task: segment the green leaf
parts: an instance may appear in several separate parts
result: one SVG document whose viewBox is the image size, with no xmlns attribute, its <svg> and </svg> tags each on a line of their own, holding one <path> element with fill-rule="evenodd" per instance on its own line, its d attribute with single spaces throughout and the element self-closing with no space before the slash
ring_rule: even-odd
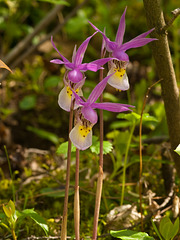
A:
<svg viewBox="0 0 180 240">
<path fill-rule="evenodd" d="M 30 95 L 26 96 L 20 101 L 19 106 L 21 110 L 29 110 L 34 108 L 36 104 L 36 96 L 34 95 Z"/>
<path fill-rule="evenodd" d="M 142 116 L 134 112 L 130 112 L 132 113 L 119 113 L 117 116 L 117 118 L 121 119 L 125 119 L 131 122 L 133 122 L 139 120 L 141 117 Z"/>
<path fill-rule="evenodd" d="M 0 115 L 4 115 L 1 117 L 5 118 L 11 114 L 15 112 L 15 110 L 10 109 L 6 108 L 2 108 L 1 106 L 0 111 L 0 113 L 3 113 Z"/>
<path fill-rule="evenodd" d="M 27 217 L 29 217 L 37 223 L 44 231 L 46 235 L 47 236 L 48 236 L 48 232 L 49 230 L 48 225 L 47 225 L 45 220 L 36 212 L 32 209 L 26 209 L 22 211 L 23 215 Z"/>
<path fill-rule="evenodd" d="M 180 155 L 180 143 L 174 151 L 178 154 Z"/>
<path fill-rule="evenodd" d="M 116 130 L 112 131 L 106 134 L 106 137 L 109 139 L 114 139 L 118 137 L 120 133 L 120 131 L 119 130 Z"/>
<path fill-rule="evenodd" d="M 13 201 L 11 199 L 6 206 L 4 205 L 3 204 L 3 209 L 5 213 L 8 218 L 13 217 L 13 216 L 15 213 L 15 205 Z"/>
<path fill-rule="evenodd" d="M 111 152 L 113 148 L 112 143 L 108 141 L 103 141 L 103 154 L 107 154 Z M 90 148 L 91 152 L 97 154 L 101 153 L 100 152 L 100 142 L 98 141 L 93 144 L 92 145 Z"/>
<path fill-rule="evenodd" d="M 11 230 L 5 223 L 1 222 L 0 221 L 0 226 L 5 227 L 10 233 L 11 231 Z"/>
<path fill-rule="evenodd" d="M 158 122 L 158 119 L 156 117 L 148 115 L 150 114 L 148 113 L 144 113 L 142 118 L 143 122 Z"/>
<path fill-rule="evenodd" d="M 154 240 L 154 238 L 149 236 L 148 235 L 147 233 L 143 232 L 138 232 L 130 230 L 127 230 L 113 231 L 111 229 L 110 233 L 113 237 L 120 238 L 123 240 Z"/>
<path fill-rule="evenodd" d="M 138 123 L 141 117 L 141 115 L 134 112 L 130 112 L 132 113 L 121 113 L 117 115 L 117 118 L 121 119 L 125 119 L 133 123 Z M 149 113 L 143 113 L 142 119 L 143 123 L 148 122 L 158 122 L 157 118 L 153 117 L 155 116 L 150 116 Z"/>
<path fill-rule="evenodd" d="M 3 210 L 6 216 L 9 218 L 12 216 L 12 212 L 11 209 L 8 208 L 10 207 L 3 205 Z"/>
<path fill-rule="evenodd" d="M 66 1 L 64 0 L 39 0 L 37 1 L 48 2 L 52 4 L 59 4 L 69 6 L 71 5 Z"/>
<path fill-rule="evenodd" d="M 11 210 L 13 216 L 15 212 L 15 205 L 13 201 L 11 199 L 8 203 L 8 206 Z"/>
<path fill-rule="evenodd" d="M 173 239 L 175 237 L 179 230 L 179 216 L 174 223 L 173 225 L 172 232 L 171 230 L 172 235 L 171 239 Z"/>
<path fill-rule="evenodd" d="M 113 121 L 110 125 L 110 129 L 111 129 L 126 128 L 131 126 L 134 124 L 132 122 L 128 121 L 124 120 L 126 121 L 120 120 L 122 121 Z"/>
<path fill-rule="evenodd" d="M 30 126 L 29 127 L 28 125 L 27 130 L 32 132 L 39 136 L 40 137 L 44 139 L 46 139 L 50 141 L 55 144 L 58 144 L 59 142 L 59 138 L 55 134 L 42 129 L 37 128 Z"/>
<path fill-rule="evenodd" d="M 86 27 L 88 24 L 88 14 L 86 10 L 81 8 L 81 9 L 78 10 L 76 16 L 73 17 L 66 23 L 65 28 L 66 33 L 70 36 L 74 36 L 72 37 L 77 40 L 83 39 L 81 38 L 84 37 L 84 33 L 86 32 Z M 86 94 L 84 96 L 86 99 Z"/>
<path fill-rule="evenodd" d="M 161 234 L 165 240 L 169 240 L 171 239 L 173 235 L 172 231 L 173 227 L 173 224 L 169 218 L 170 217 L 165 216 L 167 217 L 162 218 L 162 220 L 160 222 L 159 230 Z"/>
<path fill-rule="evenodd" d="M 44 83 L 45 88 L 49 88 L 56 87 L 60 81 L 60 80 L 59 76 L 51 76 L 47 78 Z"/>
<path fill-rule="evenodd" d="M 151 222 L 155 231 L 158 236 L 160 240 L 162 240 L 162 238 L 156 226 L 156 225 L 152 219 L 151 218 Z"/>
<path fill-rule="evenodd" d="M 68 141 L 67 141 L 63 143 L 59 145 L 59 146 L 56 151 L 56 152 L 58 155 L 63 154 L 66 156 L 67 156 L 68 146 Z M 71 152 L 76 152 L 76 148 L 72 143 L 71 148 Z"/>
<path fill-rule="evenodd" d="M 50 188 L 45 188 L 41 189 L 40 193 L 48 197 L 61 198 L 65 196 L 65 189 L 55 189 L 48 187 Z M 70 188 L 69 191 L 69 196 L 74 194 L 74 189 Z"/>
</svg>

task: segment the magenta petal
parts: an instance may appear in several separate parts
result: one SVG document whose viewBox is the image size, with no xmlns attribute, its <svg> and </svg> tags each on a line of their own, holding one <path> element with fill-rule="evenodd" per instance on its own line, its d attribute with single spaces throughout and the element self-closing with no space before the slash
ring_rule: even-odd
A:
<svg viewBox="0 0 180 240">
<path fill-rule="evenodd" d="M 114 58 L 102 58 L 104 59 L 100 59 L 90 62 L 91 63 L 86 63 L 82 64 L 79 66 L 79 70 L 84 71 L 90 70 L 91 71 L 95 72 L 100 69 L 102 69 L 104 68 L 100 66 L 102 66 L 108 62 L 109 61 L 113 59 Z"/>
<path fill-rule="evenodd" d="M 74 63 L 69 62 L 67 63 L 65 62 L 64 64 L 66 68 L 67 69 L 71 70 L 75 68 Z"/>
<path fill-rule="evenodd" d="M 61 60 L 57 59 L 54 59 L 50 61 L 52 63 L 59 64 L 63 64 L 65 63 Z"/>
<path fill-rule="evenodd" d="M 123 51 L 116 49 L 116 50 L 112 52 L 113 57 L 114 57 L 121 61 L 129 62 L 129 56 Z"/>
<path fill-rule="evenodd" d="M 90 63 L 92 64 L 97 64 L 98 66 L 102 66 L 113 59 L 114 58 L 104 58 L 96 60 L 92 62 Z"/>
<path fill-rule="evenodd" d="M 125 16 L 127 8 L 127 6 L 124 11 L 122 16 L 121 17 L 118 29 L 116 36 L 115 42 L 119 45 L 117 46 L 121 46 L 121 43 L 122 45 L 125 29 Z"/>
<path fill-rule="evenodd" d="M 100 69 L 102 68 L 96 64 L 90 63 L 84 63 L 79 66 L 79 71 L 80 69 L 83 73 L 84 72 L 88 70 L 95 72 Z"/>
<path fill-rule="evenodd" d="M 108 52 L 112 52 L 114 50 L 118 47 L 116 42 L 111 41 L 107 38 L 108 39 L 105 39 L 106 44 L 106 48 Z"/>
<path fill-rule="evenodd" d="M 54 59 L 50 61 L 51 63 L 60 64 L 64 64 L 67 70 L 68 69 L 70 70 L 74 68 L 74 64 L 68 61 L 69 62 L 63 62 L 62 60 L 56 59 Z"/>
<path fill-rule="evenodd" d="M 93 124 L 95 124 L 97 122 L 98 118 L 96 111 L 94 110 L 89 106 L 85 107 L 87 106 L 83 107 L 81 111 L 85 119 L 86 119 L 92 123 Z"/>
<path fill-rule="evenodd" d="M 132 41 L 136 39 L 143 38 L 144 38 L 153 31 L 156 29 L 154 28 L 150 30 L 149 30 L 146 32 L 139 35 L 131 40 Z"/>
<path fill-rule="evenodd" d="M 87 103 L 83 101 L 73 89 L 72 91 L 74 95 L 75 99 L 77 105 L 83 106 Z"/>
<path fill-rule="evenodd" d="M 132 40 L 122 45 L 121 50 L 125 50 L 124 51 L 129 49 L 134 48 L 140 47 L 145 45 L 152 41 L 156 40 L 158 39 L 152 38 L 139 38 L 141 39 L 136 39 L 132 41 Z"/>
<path fill-rule="evenodd" d="M 77 46 L 75 45 L 73 52 L 72 59 L 72 63 L 74 63 L 76 54 L 76 50 Z"/>
<path fill-rule="evenodd" d="M 89 37 L 81 44 L 76 53 L 76 55 L 74 59 L 74 62 L 76 66 L 80 65 L 81 64 L 84 57 L 84 54 L 87 48 L 88 44 L 90 40 L 96 33 L 96 31 L 94 34 Z"/>
<path fill-rule="evenodd" d="M 51 36 L 51 42 L 53 46 L 53 47 L 58 53 L 63 60 L 65 62 L 69 62 L 68 59 L 65 58 L 59 51 L 56 47 L 53 41 L 53 36 Z"/>
<path fill-rule="evenodd" d="M 68 72 L 68 78 L 71 82 L 75 83 L 79 82 L 83 80 L 83 74 L 79 71 L 81 70 L 75 69 Z"/>
<path fill-rule="evenodd" d="M 117 43 L 110 41 L 109 38 L 107 38 L 105 34 L 101 31 L 94 25 L 89 21 L 88 21 L 95 30 L 101 33 L 106 43 L 106 45 L 107 51 L 111 52 L 112 51 L 117 47 Z"/>
<path fill-rule="evenodd" d="M 99 97 L 102 93 L 104 89 L 106 86 L 108 80 L 114 73 L 106 77 L 99 83 L 98 83 L 91 93 L 88 99 L 88 102 L 91 104 L 95 102 Z"/>
<path fill-rule="evenodd" d="M 129 109 L 130 107 L 133 108 L 134 108 L 134 106 L 125 104 L 113 103 L 106 102 L 108 103 L 103 102 L 105 103 L 93 103 L 91 106 L 91 107 L 99 109 L 103 109 L 108 111 L 115 112 L 131 111 L 133 110 Z"/>
<path fill-rule="evenodd" d="M 105 52 L 104 52 L 106 45 L 106 44 L 104 37 L 102 42 L 101 49 L 101 56 L 105 56 Z M 103 33 L 105 34 L 105 27 Z"/>
</svg>

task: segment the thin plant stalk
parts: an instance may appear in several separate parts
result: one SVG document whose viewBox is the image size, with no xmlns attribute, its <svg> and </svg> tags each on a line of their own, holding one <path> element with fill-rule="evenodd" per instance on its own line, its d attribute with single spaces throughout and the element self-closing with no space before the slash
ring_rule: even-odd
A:
<svg viewBox="0 0 180 240">
<path fill-rule="evenodd" d="M 17 240 L 17 237 L 13 228 L 12 231 L 13 240 Z"/>
<path fill-rule="evenodd" d="M 76 163 L 75 180 L 75 187 L 74 204 L 74 220 L 75 234 L 76 240 L 80 240 L 80 208 L 79 191 L 79 157 L 80 153 L 79 149 L 76 148 Z"/>
<path fill-rule="evenodd" d="M 135 122 L 134 122 L 131 129 L 129 138 L 127 143 L 125 155 L 124 160 L 123 175 L 122 186 L 121 201 L 121 205 L 123 205 L 124 197 L 125 186 L 126 180 L 126 173 L 127 159 L 130 146 L 130 145 L 132 138 L 135 127 Z"/>
<path fill-rule="evenodd" d="M 93 231 L 93 235 L 92 240 L 96 240 L 97 238 L 97 231 L 98 225 L 99 213 L 100 209 L 101 197 L 102 193 L 103 179 L 103 170 L 101 166 L 99 166 L 99 172 L 97 184 L 96 197 L 95 205 L 94 220 Z"/>
<path fill-rule="evenodd" d="M 95 207 L 94 214 L 93 231 L 93 235 L 92 240 L 96 240 L 97 238 L 97 233 L 98 223 L 100 208 L 102 191 L 103 181 L 103 138 L 104 132 L 103 115 L 103 111 L 101 108 L 99 112 L 100 131 L 100 147 L 99 166 L 99 172 L 97 184 L 96 194 Z M 104 58 L 106 52 L 104 46 L 105 43 L 103 41 L 102 45 L 101 54 L 101 58 Z M 103 69 L 100 69 L 99 81 L 102 81 L 103 77 Z M 102 104 L 103 100 L 103 96 L 101 93 L 100 97 L 100 101 Z"/>
<path fill-rule="evenodd" d="M 70 174 L 71 156 L 71 141 L 69 137 L 68 139 L 68 144 L 67 161 L 66 178 L 65 194 L 64 203 L 63 216 L 61 230 L 61 240 L 66 240 L 67 238 L 67 223 L 68 205 L 68 200 L 69 190 L 70 178 Z M 74 102 L 72 102 L 71 105 L 69 117 L 69 134 L 72 129 L 73 121 L 73 112 Z"/>
<path fill-rule="evenodd" d="M 4 146 L 4 148 L 6 156 L 8 163 L 8 164 L 10 175 L 12 182 L 12 192 L 13 200 L 15 203 L 15 192 L 14 179 L 13 175 L 10 161 L 6 146 Z"/>
<path fill-rule="evenodd" d="M 161 81 L 163 79 L 161 79 L 159 80 L 150 86 L 147 91 L 144 99 L 142 108 L 140 121 L 139 128 L 139 158 L 140 160 L 139 165 L 140 163 L 139 168 L 139 195 L 140 205 L 141 221 L 141 231 L 143 231 L 143 216 L 142 199 L 142 171 L 143 167 L 142 156 L 142 123 L 143 113 L 145 108 L 149 93 L 152 87 Z"/>
</svg>

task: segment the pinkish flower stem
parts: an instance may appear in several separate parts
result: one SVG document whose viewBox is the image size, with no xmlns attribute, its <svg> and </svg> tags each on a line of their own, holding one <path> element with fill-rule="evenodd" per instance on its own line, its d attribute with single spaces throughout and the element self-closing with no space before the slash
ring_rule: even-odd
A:
<svg viewBox="0 0 180 240">
<path fill-rule="evenodd" d="M 67 238 L 67 224 L 68 206 L 68 200 L 69 190 L 70 178 L 70 174 L 71 156 L 71 142 L 69 137 L 68 142 L 68 146 L 67 161 L 66 178 L 65 194 L 64 203 L 63 216 L 61 228 L 61 240 L 66 240 Z M 73 109 L 74 103 L 72 102 L 70 111 L 69 120 L 69 134 L 72 129 L 73 121 Z"/>
<path fill-rule="evenodd" d="M 100 128 L 100 148 L 99 165 L 99 172 L 97 184 L 96 195 L 95 207 L 94 216 L 93 231 L 93 235 L 92 240 L 96 240 L 97 238 L 97 233 L 98 223 L 100 208 L 102 191 L 103 181 L 103 138 L 104 132 L 103 125 L 103 111 L 101 108 L 99 114 Z M 99 81 L 102 81 L 103 77 L 103 69 L 100 70 Z M 102 45 L 101 53 L 101 57 L 102 59 L 105 55 L 105 52 L 103 48 L 103 43 Z M 101 93 L 100 97 L 100 101 L 102 104 L 103 100 L 103 96 Z"/>
<path fill-rule="evenodd" d="M 102 193 L 103 179 L 103 170 L 101 166 L 99 166 L 99 172 L 97 184 L 96 197 L 95 205 L 94 218 L 93 231 L 93 235 L 92 240 L 96 240 L 97 238 L 97 231 L 98 225 L 99 213 L 100 209 L 101 197 Z"/>
<path fill-rule="evenodd" d="M 79 149 L 76 149 L 76 163 L 75 180 L 75 187 L 74 204 L 74 220 L 75 234 L 76 240 L 80 240 L 80 209 L 79 192 L 79 153 L 80 153 Z"/>
</svg>

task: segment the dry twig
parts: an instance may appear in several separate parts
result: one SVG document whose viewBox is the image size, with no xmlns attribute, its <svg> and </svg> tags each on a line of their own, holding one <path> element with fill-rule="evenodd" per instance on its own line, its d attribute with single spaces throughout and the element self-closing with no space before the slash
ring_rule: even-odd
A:
<svg viewBox="0 0 180 240">
<path fill-rule="evenodd" d="M 172 25 L 175 20 L 180 14 L 180 8 L 178 8 L 176 9 L 171 12 L 173 15 L 173 17 L 168 21 L 164 27 L 160 29 L 161 31 L 161 33 L 165 33 L 168 28 Z"/>
</svg>

